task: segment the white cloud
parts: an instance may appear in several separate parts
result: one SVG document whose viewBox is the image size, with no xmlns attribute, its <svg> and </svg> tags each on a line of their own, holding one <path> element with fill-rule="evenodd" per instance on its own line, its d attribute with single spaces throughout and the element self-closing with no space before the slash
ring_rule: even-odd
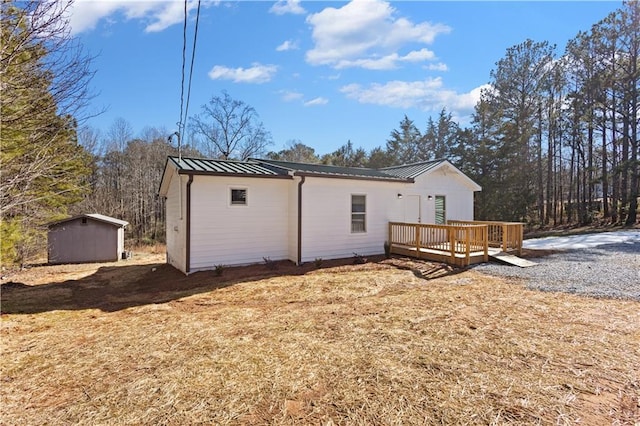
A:
<svg viewBox="0 0 640 426">
<path fill-rule="evenodd" d="M 384 84 L 373 84 L 368 87 L 364 87 L 358 84 L 352 84 L 344 86 L 339 90 L 349 98 L 354 99 L 361 103 L 380 105 L 402 108 L 417 108 L 427 111 L 436 111 L 444 107 L 451 111 L 459 112 L 472 110 L 480 98 L 480 92 L 486 85 L 478 87 L 467 93 L 458 93 L 452 90 L 444 88 L 443 80 L 439 77 L 418 81 L 409 82 L 401 81 L 391 81 Z"/>
<path fill-rule="evenodd" d="M 306 53 L 306 61 L 313 65 L 326 65 L 338 68 L 353 66 L 367 67 L 371 69 L 387 69 L 396 67 L 398 61 L 421 61 L 434 59 L 435 55 L 427 49 L 413 51 L 403 56 L 396 52 L 405 44 L 431 44 L 438 34 L 450 32 L 450 28 L 442 24 L 433 24 L 426 22 L 415 24 L 405 18 L 397 17 L 395 9 L 387 2 L 380 0 L 354 0 L 340 8 L 328 7 L 317 13 L 307 16 L 307 22 L 312 28 L 312 37 L 315 43 L 314 47 Z"/>
<path fill-rule="evenodd" d="M 281 15 L 289 13 L 294 14 L 304 14 L 306 13 L 305 9 L 300 6 L 300 0 L 278 0 L 270 9 L 269 11 L 277 15 Z"/>
<path fill-rule="evenodd" d="M 430 64 L 423 68 L 433 71 L 448 71 L 448 66 L 445 64 L 441 62 L 440 63 L 432 64 Z"/>
<path fill-rule="evenodd" d="M 304 105 L 305 107 L 314 106 L 324 105 L 328 103 L 329 102 L 328 99 L 322 97 L 318 97 L 304 103 Z"/>
<path fill-rule="evenodd" d="M 342 69 L 352 67 L 359 67 L 372 70 L 386 70 L 398 68 L 397 67 L 398 62 L 420 62 L 434 57 L 435 55 L 427 49 L 422 49 L 418 51 L 413 51 L 403 57 L 395 53 L 383 57 L 375 58 L 368 58 L 352 60 L 339 60 L 333 68 Z"/>
<path fill-rule="evenodd" d="M 141 20 L 146 23 L 145 32 L 158 32 L 183 21 L 184 17 L 184 3 L 180 1 L 154 0 L 142 1 L 120 0 L 101 1 L 91 0 L 76 0 L 72 5 L 70 17 L 70 25 L 73 33 L 79 33 L 94 29 L 101 20 L 113 20 L 113 15 L 120 13 L 128 20 Z M 187 5 L 188 14 L 197 7 L 197 0 L 188 0 Z M 219 0 L 202 1 L 203 7 L 219 4 Z"/>
<path fill-rule="evenodd" d="M 287 40 L 284 42 L 276 47 L 276 51 L 282 51 L 297 50 L 298 48 L 297 42 L 291 41 L 292 40 Z"/>
<path fill-rule="evenodd" d="M 282 100 L 286 102 L 289 102 L 302 99 L 303 98 L 303 94 L 301 93 L 289 91 L 280 91 L 281 97 L 282 95 Z"/>
<path fill-rule="evenodd" d="M 236 83 L 249 83 L 260 84 L 270 81 L 277 71 L 277 66 L 273 65 L 264 65 L 257 63 L 253 63 L 251 68 L 231 68 L 218 65 L 214 66 L 208 74 L 211 79 L 215 80 L 219 79 L 224 80 L 230 80 Z"/>
</svg>

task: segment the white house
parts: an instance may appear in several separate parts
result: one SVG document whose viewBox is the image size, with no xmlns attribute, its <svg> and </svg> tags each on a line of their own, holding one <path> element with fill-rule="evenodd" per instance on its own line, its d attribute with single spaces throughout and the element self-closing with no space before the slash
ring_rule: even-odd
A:
<svg viewBox="0 0 640 426">
<path fill-rule="evenodd" d="M 383 253 L 390 221 L 418 223 L 444 223 L 448 220 L 473 220 L 473 193 L 482 189 L 447 160 L 438 160 L 382 169 L 353 168 L 255 159 L 237 161 L 168 157 L 158 194 L 166 198 L 166 222 L 167 262 L 187 274 L 201 270 L 213 269 L 218 265 L 239 265 L 263 262 L 264 257 L 273 260 L 287 259 L 299 264 L 319 258 L 328 259 L 351 257 L 353 253 L 371 255 Z"/>
</svg>

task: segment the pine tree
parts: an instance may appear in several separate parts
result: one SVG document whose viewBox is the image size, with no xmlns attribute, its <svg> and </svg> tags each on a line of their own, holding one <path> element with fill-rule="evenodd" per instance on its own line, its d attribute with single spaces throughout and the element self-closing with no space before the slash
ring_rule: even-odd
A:
<svg viewBox="0 0 640 426">
<path fill-rule="evenodd" d="M 87 68 L 90 58 L 84 57 L 69 34 L 64 16 L 69 3 L 38 2 L 2 2 L 0 66 L 1 146 L 0 212 L 2 219 L 2 264 L 15 262 L 22 263 L 35 252 L 44 250 L 42 229 L 45 223 L 66 213 L 69 205 L 79 200 L 88 186 L 90 155 L 77 142 L 76 130 L 79 111 L 88 96 L 87 85 L 92 75 Z"/>
</svg>

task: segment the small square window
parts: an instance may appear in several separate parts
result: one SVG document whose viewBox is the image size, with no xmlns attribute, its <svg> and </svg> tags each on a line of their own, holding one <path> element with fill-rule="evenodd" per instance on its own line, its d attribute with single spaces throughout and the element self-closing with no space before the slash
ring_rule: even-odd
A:
<svg viewBox="0 0 640 426">
<path fill-rule="evenodd" d="M 231 191 L 231 205 L 247 205 L 247 189 L 240 189 L 232 188 Z"/>
<path fill-rule="evenodd" d="M 87 223 L 87 219 L 88 218 L 84 217 L 81 219 L 81 223 L 84 225 L 88 224 Z"/>
</svg>

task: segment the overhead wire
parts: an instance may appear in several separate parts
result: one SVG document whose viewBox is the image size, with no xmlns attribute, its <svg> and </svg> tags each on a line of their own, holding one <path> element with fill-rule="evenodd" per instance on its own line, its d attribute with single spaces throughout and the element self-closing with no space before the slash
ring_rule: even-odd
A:
<svg viewBox="0 0 640 426">
<path fill-rule="evenodd" d="M 200 10 L 201 0 L 198 0 L 196 16 L 194 35 L 190 67 L 189 74 L 187 96 L 186 104 L 185 106 L 184 123 L 183 127 L 186 128 L 186 123 L 188 119 L 188 112 L 190 100 L 191 87 L 193 71 L 194 64 L 196 53 L 196 47 L 198 31 Z"/>
<path fill-rule="evenodd" d="M 181 82 L 180 105 L 180 114 L 178 123 L 178 134 L 179 144 L 182 134 L 183 122 L 184 100 L 184 86 L 185 76 L 186 56 L 187 34 L 187 0 L 184 0 L 184 13 L 183 36 L 182 56 L 181 77 Z"/>
</svg>

